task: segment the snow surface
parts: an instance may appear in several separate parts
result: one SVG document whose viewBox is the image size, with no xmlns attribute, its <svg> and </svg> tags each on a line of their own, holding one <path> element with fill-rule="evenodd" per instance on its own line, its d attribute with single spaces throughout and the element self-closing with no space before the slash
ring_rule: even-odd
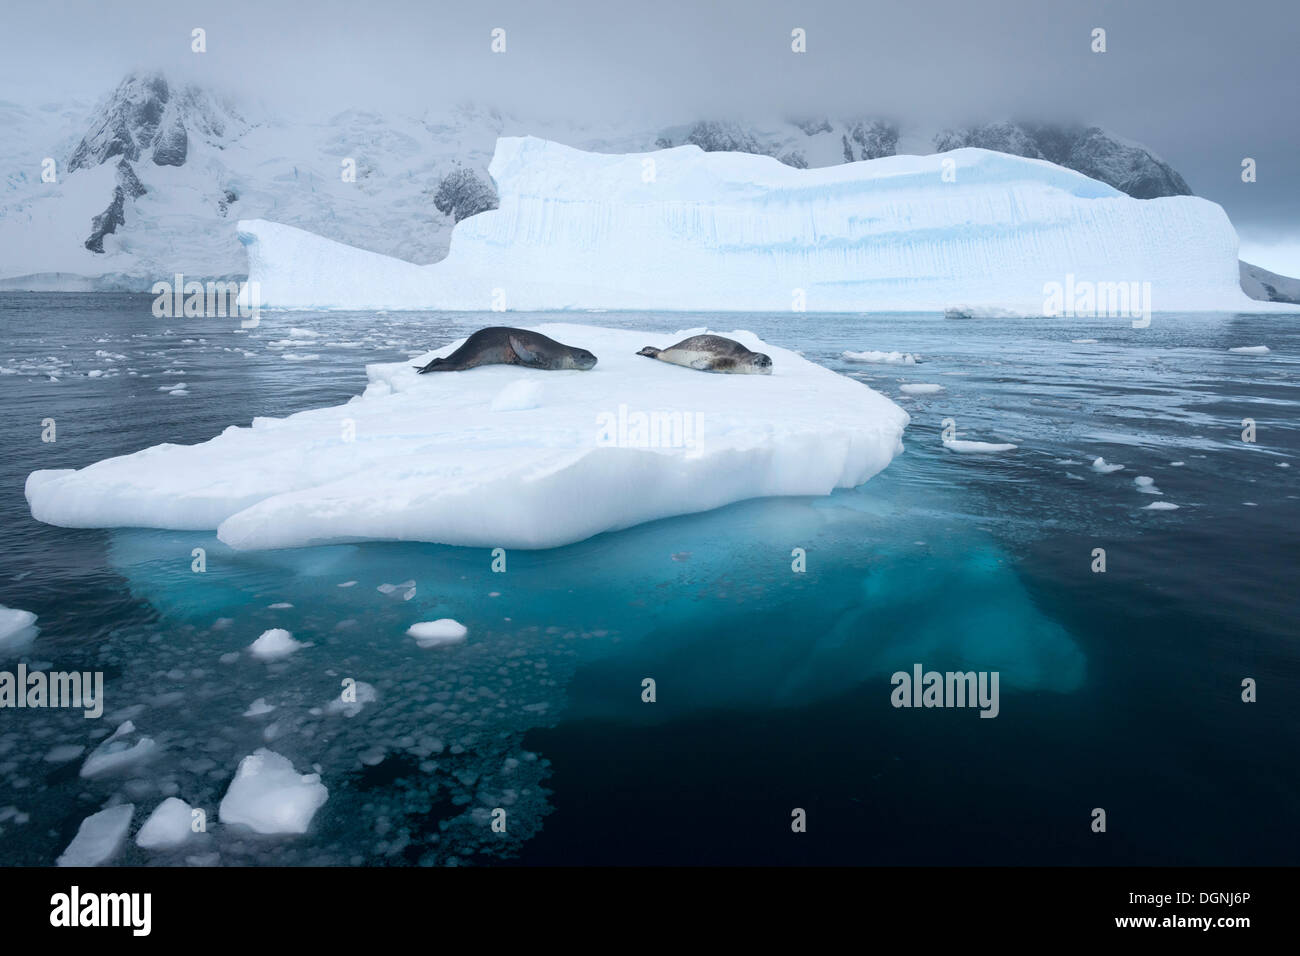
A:
<svg viewBox="0 0 1300 956">
<path fill-rule="evenodd" d="M 265 748 L 261 748 L 240 761 L 237 772 L 219 807 L 220 821 L 227 824 L 243 824 L 262 834 L 305 833 L 316 811 L 328 800 L 328 790 L 320 781 L 320 774 L 299 775 L 286 757 Z"/>
<path fill-rule="evenodd" d="M 134 811 L 134 804 L 123 804 L 103 810 L 84 819 L 80 825 L 77 833 L 62 855 L 56 861 L 56 865 L 62 867 L 75 867 L 96 866 L 109 860 L 116 854 L 126 836 Z"/>
<path fill-rule="evenodd" d="M 773 357 L 771 376 L 718 376 L 652 361 L 635 354 L 643 345 L 665 346 L 704 329 L 657 333 L 552 324 L 535 330 L 597 353 L 599 362 L 593 370 L 552 372 L 500 366 L 418 376 L 411 366 L 454 351 L 461 339 L 411 362 L 370 366 L 366 393 L 344 405 L 302 412 L 283 419 L 256 418 L 251 427 L 229 427 L 216 438 L 194 446 L 164 444 L 74 470 L 45 470 L 31 473 L 25 489 L 34 518 L 59 526 L 217 529 L 220 540 L 237 549 L 267 549 L 359 540 L 415 540 L 467 546 L 549 548 L 669 516 L 700 512 L 753 497 L 825 494 L 867 482 L 901 452 L 907 413 L 869 387 L 741 331 L 722 333 Z M 491 407 L 505 388 L 522 379 L 544 383 L 535 408 L 503 413 Z M 674 430 L 660 427 L 660 447 L 649 446 L 650 430 L 634 426 L 652 415 L 694 425 L 677 447 L 662 447 Z M 344 420 L 354 423 L 355 440 L 345 440 Z"/>
<path fill-rule="evenodd" d="M 1102 183 L 1048 162 L 971 148 L 927 156 L 894 156 L 820 169 L 794 169 L 769 156 L 705 151 L 690 145 L 650 153 L 598 154 L 531 137 L 500 137 L 489 170 L 499 189 L 500 207 L 463 219 L 453 230 L 449 255 L 440 263 L 421 265 L 362 250 L 266 219 L 241 220 L 238 229 L 263 306 L 282 308 L 490 310 L 502 295 L 509 310 L 611 309 L 742 311 L 789 311 L 801 290 L 807 311 L 944 310 L 951 302 L 1042 315 L 1046 284 L 1150 282 L 1153 311 L 1270 308 L 1244 295 L 1239 284 L 1236 234 L 1221 206 L 1189 195 L 1137 201 Z"/>
</svg>

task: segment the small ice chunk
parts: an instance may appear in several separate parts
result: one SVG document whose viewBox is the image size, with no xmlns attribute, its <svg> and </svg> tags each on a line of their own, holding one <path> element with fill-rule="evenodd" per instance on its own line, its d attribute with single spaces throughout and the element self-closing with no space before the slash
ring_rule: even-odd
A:
<svg viewBox="0 0 1300 956">
<path fill-rule="evenodd" d="M 873 350 L 865 351 L 842 351 L 842 358 L 846 361 L 860 363 L 913 365 L 917 363 L 917 355 L 895 351 L 888 352 Z"/>
<path fill-rule="evenodd" d="M 134 811 L 134 804 L 123 804 L 103 810 L 84 819 L 80 825 L 77 833 L 62 855 L 57 858 L 56 866 L 77 867 L 96 866 L 111 859 L 119 849 L 127 833 Z"/>
<path fill-rule="evenodd" d="M 80 770 L 80 777 L 93 778 L 133 766 L 152 755 L 157 748 L 153 738 L 141 736 L 134 744 L 129 744 L 124 738 L 136 732 L 133 722 L 128 719 L 116 729 L 114 733 L 90 754 Z"/>
<path fill-rule="evenodd" d="M 1270 353 L 1269 347 L 1262 345 L 1257 346 L 1251 346 L 1235 347 L 1227 349 L 1231 353 L 1241 354 L 1260 355 Z"/>
<path fill-rule="evenodd" d="M 193 808 L 187 802 L 175 797 L 168 797 L 156 808 L 137 833 L 136 838 L 137 845 L 146 849 L 164 849 L 179 846 L 188 840 L 192 835 Z"/>
<path fill-rule="evenodd" d="M 1148 504 L 1143 510 L 1177 510 L 1179 506 L 1171 502 L 1163 501 L 1158 501 Z"/>
<path fill-rule="evenodd" d="M 288 758 L 266 748 L 260 748 L 240 762 L 237 772 L 219 806 L 219 819 L 225 824 L 242 824 L 262 834 L 305 833 L 316 811 L 328 800 L 328 790 L 320 781 L 319 773 L 299 775 Z"/>
<path fill-rule="evenodd" d="M 1153 478 L 1146 476 L 1139 476 L 1134 479 L 1137 490 L 1142 493 L 1157 495 L 1164 494 L 1154 484 Z"/>
<path fill-rule="evenodd" d="M 1107 463 L 1104 458 L 1099 456 L 1093 462 L 1091 466 L 1094 471 L 1103 474 L 1108 474 L 1121 470 L 1126 466 L 1115 464 Z"/>
<path fill-rule="evenodd" d="M 266 631 L 248 647 L 254 658 L 266 661 L 274 661 L 283 659 L 307 645 L 292 638 L 292 633 L 284 629 L 277 628 Z"/>
<path fill-rule="evenodd" d="M 1074 344 L 1095 344 L 1099 341 L 1094 338 L 1081 338 L 1079 339 L 1073 339 L 1070 341 Z"/>
<path fill-rule="evenodd" d="M 33 642 L 38 632 L 34 622 L 38 619 L 33 612 L 9 608 L 0 604 L 0 652 L 21 650 Z"/>
<path fill-rule="evenodd" d="M 934 394 L 944 390 L 944 386 L 937 384 L 915 383 L 899 385 L 900 389 L 903 393 L 911 395 L 925 395 Z"/>
<path fill-rule="evenodd" d="M 966 454 L 982 454 L 1002 452 L 1018 449 L 1017 445 L 1009 443 L 993 443 L 955 439 L 943 441 L 944 448 L 954 452 Z"/>
<path fill-rule="evenodd" d="M 421 622 L 413 625 L 405 632 L 416 639 L 420 647 L 424 649 L 463 642 L 468 632 L 466 627 L 453 619 L 445 618 L 427 622 Z"/>
<path fill-rule="evenodd" d="M 1171 467 L 1181 467 L 1185 466 L 1185 461 L 1176 461 L 1170 463 Z"/>
<path fill-rule="evenodd" d="M 354 580 L 344 582 L 340 583 L 336 586 L 340 588 L 347 588 L 355 586 L 358 582 Z"/>
<path fill-rule="evenodd" d="M 272 604 L 268 605 L 268 609 L 289 609 L 294 607 L 293 603 L 285 602 L 277 602 Z"/>
<path fill-rule="evenodd" d="M 266 702 L 265 698 L 257 698 L 242 715 L 246 717 L 258 717 L 270 713 L 276 709 L 275 705 L 271 705 Z"/>
<path fill-rule="evenodd" d="M 519 411 L 533 409 L 539 407 L 542 393 L 542 386 L 540 382 L 534 380 L 522 379 L 506 385 L 492 400 L 490 405 L 491 411 Z"/>
</svg>

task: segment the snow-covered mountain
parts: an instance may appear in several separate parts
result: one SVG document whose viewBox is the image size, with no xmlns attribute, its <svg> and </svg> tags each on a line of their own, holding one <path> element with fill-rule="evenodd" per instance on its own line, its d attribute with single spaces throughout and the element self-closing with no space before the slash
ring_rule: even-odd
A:
<svg viewBox="0 0 1300 956">
<path fill-rule="evenodd" d="M 1100 129 L 1013 122 L 938 131 L 876 117 L 818 117 L 766 123 L 706 120 L 665 127 L 608 124 L 542 123 L 472 106 L 431 108 L 419 117 L 353 110 L 318 119 L 277 117 L 194 86 L 176 85 L 159 73 L 132 73 L 91 109 L 84 102 L 39 109 L 0 101 L 0 118 L 10 133 L 0 145 L 0 158 L 8 170 L 0 197 L 0 288 L 144 288 L 179 271 L 197 279 L 244 275 L 247 265 L 233 228 L 236 219 L 265 219 L 293 226 L 350 245 L 422 265 L 445 257 L 454 224 L 496 205 L 496 189 L 486 171 L 499 136 L 536 135 L 588 151 L 626 153 L 693 143 L 705 150 L 767 154 L 795 168 L 816 168 L 901 154 L 922 155 L 971 145 L 1058 163 L 1140 198 L 1191 194 L 1180 175 L 1148 150 Z M 54 159 L 57 181 L 43 181 L 42 162 Z"/>
</svg>

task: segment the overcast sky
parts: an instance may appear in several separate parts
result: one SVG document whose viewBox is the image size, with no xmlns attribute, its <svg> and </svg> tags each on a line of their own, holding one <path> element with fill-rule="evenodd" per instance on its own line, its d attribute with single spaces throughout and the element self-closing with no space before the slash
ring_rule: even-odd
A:
<svg viewBox="0 0 1300 956">
<path fill-rule="evenodd" d="M 520 115 L 678 124 L 700 118 L 881 115 L 932 125 L 1021 117 L 1090 122 L 1148 146 L 1179 170 L 1196 193 L 1224 204 L 1243 238 L 1243 257 L 1300 276 L 1300 3 L 1295 0 L 679 0 L 527 0 L 520 2 L 409 0 L 223 0 L 219 3 L 176 0 L 7 4 L 0 39 L 0 98 L 35 104 L 71 96 L 98 99 L 130 69 L 149 68 L 262 100 L 285 115 L 353 107 L 421 111 L 470 99 Z M 496 26 L 507 30 L 507 55 L 491 55 L 489 33 Z M 206 29 L 208 53 L 190 53 L 190 30 Z M 790 30 L 807 30 L 807 54 L 790 52 Z M 1241 183 L 1242 158 L 1257 160 L 1258 182 Z M 1107 30 L 1107 53 L 1089 50 L 1094 27 Z"/>
</svg>

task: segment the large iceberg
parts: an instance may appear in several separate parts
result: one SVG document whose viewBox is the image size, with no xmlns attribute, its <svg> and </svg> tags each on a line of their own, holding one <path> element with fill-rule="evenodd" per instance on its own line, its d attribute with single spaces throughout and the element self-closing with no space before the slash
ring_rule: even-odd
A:
<svg viewBox="0 0 1300 956">
<path fill-rule="evenodd" d="M 74 470 L 37 470 L 27 478 L 26 495 L 35 519 L 67 527 L 216 528 L 220 539 L 236 549 L 269 549 L 361 540 L 414 540 L 469 546 L 546 549 L 664 517 L 700 512 L 748 498 L 824 494 L 865 483 L 899 454 L 907 413 L 876 391 L 743 331 L 724 333 L 773 358 L 772 375 L 724 375 L 691 370 L 636 355 L 643 345 L 667 346 L 698 329 L 669 334 L 550 323 L 535 330 L 594 352 L 600 361 L 591 371 L 541 371 L 512 366 L 487 366 L 460 372 L 418 375 L 412 367 L 455 350 L 463 339 L 407 363 L 369 366 L 367 390 L 348 404 L 306 411 L 281 419 L 260 418 L 195 446 L 164 444 Z"/>
<path fill-rule="evenodd" d="M 260 220 L 240 221 L 238 229 L 263 306 L 276 308 L 506 310 L 576 309 L 853 312 L 996 308 L 1031 314 L 1044 312 L 1048 285 L 1149 283 L 1152 311 L 1259 310 L 1240 288 L 1236 234 L 1221 206 L 1189 195 L 1142 201 L 1053 163 L 969 147 L 929 156 L 895 156 L 827 168 L 795 169 L 763 155 L 705 152 L 694 145 L 637 154 L 594 154 L 532 137 L 502 137 L 489 167 L 499 193 L 500 207 L 469 217 L 455 227 L 447 258 L 425 266 L 353 248 L 286 225 Z"/>
</svg>

